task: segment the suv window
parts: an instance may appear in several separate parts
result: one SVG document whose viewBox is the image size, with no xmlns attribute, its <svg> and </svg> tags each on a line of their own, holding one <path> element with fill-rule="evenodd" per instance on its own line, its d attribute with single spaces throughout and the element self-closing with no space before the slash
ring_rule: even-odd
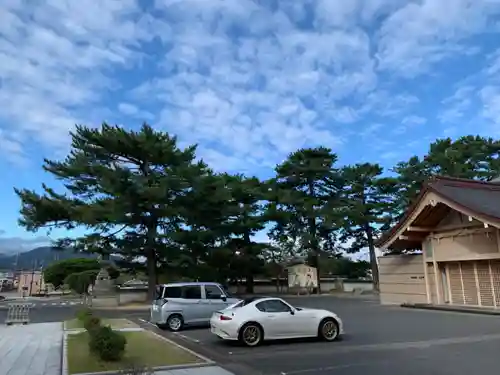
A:
<svg viewBox="0 0 500 375">
<path fill-rule="evenodd" d="M 162 286 L 157 286 L 156 291 L 156 295 L 155 297 L 157 300 L 162 298 L 163 293 L 164 289 L 164 287 Z"/>
<path fill-rule="evenodd" d="M 205 286 L 206 299 L 220 299 L 222 294 L 223 294 L 220 288 L 215 285 L 205 285 L 204 288 Z"/>
<path fill-rule="evenodd" d="M 183 289 L 183 298 L 188 299 L 201 299 L 201 286 L 185 286 L 181 289 Z"/>
<path fill-rule="evenodd" d="M 264 312 L 276 313 L 281 312 L 290 312 L 290 307 L 281 301 L 279 300 L 267 300 L 256 304 L 256 308 L 261 311 Z"/>
<path fill-rule="evenodd" d="M 166 287 L 165 289 L 165 293 L 164 298 L 181 298 L 182 296 L 182 288 L 180 287 Z"/>
</svg>

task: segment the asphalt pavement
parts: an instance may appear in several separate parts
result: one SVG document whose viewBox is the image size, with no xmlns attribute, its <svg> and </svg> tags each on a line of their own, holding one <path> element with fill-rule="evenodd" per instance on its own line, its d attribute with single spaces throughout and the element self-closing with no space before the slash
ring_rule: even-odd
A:
<svg viewBox="0 0 500 375">
<path fill-rule="evenodd" d="M 480 371 L 482 375 L 497 375 L 500 361 L 497 349 L 500 343 L 500 317 L 443 312 L 414 310 L 397 307 L 380 306 L 376 301 L 327 297 L 306 298 L 293 298 L 288 301 L 298 306 L 324 308 L 334 311 L 342 317 L 346 326 L 346 335 L 340 342 L 328 343 L 307 340 L 266 343 L 258 348 L 247 348 L 222 341 L 213 336 L 207 328 L 186 330 L 178 334 L 161 331 L 148 324 L 144 325 L 216 361 L 237 375 L 353 375 L 411 374 L 468 375 Z"/>
<path fill-rule="evenodd" d="M 339 314 L 345 322 L 346 334 L 342 340 L 332 343 L 319 342 L 315 340 L 298 340 L 267 343 L 257 348 L 247 348 L 236 344 L 223 342 L 212 335 L 207 328 L 187 329 L 179 333 L 162 332 L 147 322 L 148 311 L 116 310 L 99 310 L 99 316 L 106 318 L 128 318 L 214 360 L 236 375 L 358 375 L 414 374 L 465 375 L 479 372 L 483 375 L 497 375 L 500 364 L 498 349 L 500 342 L 500 317 L 445 312 L 405 309 L 398 307 L 380 306 L 375 300 L 352 299 L 329 297 L 301 297 L 288 299 L 293 305 L 329 309 Z M 78 305 L 35 306 L 30 313 L 32 323 L 61 321 L 73 318 L 78 310 Z M 0 310 L 0 324 L 6 318 L 7 310 Z"/>
</svg>

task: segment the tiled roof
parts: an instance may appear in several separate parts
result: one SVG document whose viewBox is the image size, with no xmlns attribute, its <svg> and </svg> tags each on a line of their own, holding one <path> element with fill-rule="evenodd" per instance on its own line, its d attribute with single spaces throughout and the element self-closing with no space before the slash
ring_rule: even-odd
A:
<svg viewBox="0 0 500 375">
<path fill-rule="evenodd" d="M 427 192 L 431 191 L 445 199 L 466 210 L 475 213 L 478 218 L 486 219 L 492 222 L 498 222 L 500 225 L 500 185 L 499 181 L 489 182 L 439 176 L 435 176 L 426 183 L 416 200 L 412 204 L 398 223 L 388 231 L 383 234 L 381 238 L 377 241 L 377 245 L 381 246 L 389 240 L 409 218 L 417 207 Z"/>
<path fill-rule="evenodd" d="M 437 177 L 434 181 L 428 183 L 428 188 L 437 194 L 461 206 L 482 216 L 487 217 L 491 219 L 500 221 L 500 183 L 493 183 Z"/>
</svg>

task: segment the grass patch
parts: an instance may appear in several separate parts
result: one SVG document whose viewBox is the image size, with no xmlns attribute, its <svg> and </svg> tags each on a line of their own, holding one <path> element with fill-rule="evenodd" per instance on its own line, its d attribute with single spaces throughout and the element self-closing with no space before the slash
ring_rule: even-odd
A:
<svg viewBox="0 0 500 375">
<path fill-rule="evenodd" d="M 121 361 L 115 362 L 103 362 L 89 352 L 88 345 L 88 332 L 68 335 L 67 361 L 69 374 L 109 371 L 114 371 L 126 368 L 132 363 L 146 365 L 150 367 L 155 367 L 177 365 L 201 363 L 202 360 L 176 346 L 165 341 L 146 331 L 139 332 L 120 332 L 127 338 L 127 344 L 124 357 Z"/>
<path fill-rule="evenodd" d="M 103 325 L 109 325 L 113 329 L 134 328 L 139 327 L 134 323 L 126 319 L 103 319 L 101 323 Z M 79 329 L 83 329 L 83 322 L 78 319 L 74 319 L 65 321 L 65 329 L 68 330 Z"/>
</svg>

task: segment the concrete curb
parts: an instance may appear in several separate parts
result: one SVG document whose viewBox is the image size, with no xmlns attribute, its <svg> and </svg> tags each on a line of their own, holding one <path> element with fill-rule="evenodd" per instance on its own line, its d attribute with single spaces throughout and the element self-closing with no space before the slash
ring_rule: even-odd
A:
<svg viewBox="0 0 500 375">
<path fill-rule="evenodd" d="M 151 368 L 153 372 L 165 371 L 174 370 L 178 370 L 194 368 L 209 367 L 216 367 L 216 365 L 212 364 L 203 363 L 203 364 L 180 365 L 165 366 L 153 367 Z M 124 373 L 121 371 L 102 371 L 104 372 L 86 373 L 77 373 L 73 375 L 121 375 Z M 63 375 L 68 375 L 67 373 L 65 374 L 63 372 Z"/>
<path fill-rule="evenodd" d="M 112 328 L 113 331 L 122 332 L 141 332 L 146 330 L 140 327 L 130 327 L 128 328 Z M 79 328 L 75 329 L 71 329 L 65 330 L 65 334 L 66 333 L 70 335 L 73 334 L 77 334 L 87 331 L 83 328 Z"/>
<path fill-rule="evenodd" d="M 151 307 L 148 305 L 146 306 L 133 306 L 127 307 L 129 306 L 125 306 L 119 307 L 121 306 L 113 307 L 90 307 L 92 311 L 93 310 L 104 310 L 123 311 L 149 311 Z"/>
<path fill-rule="evenodd" d="M 62 363 L 61 374 L 63 375 L 67 375 L 69 374 L 68 367 L 67 359 L 68 349 L 68 336 L 67 332 L 63 332 L 63 338 Z"/>
<path fill-rule="evenodd" d="M 400 306 L 404 308 L 416 309 L 425 310 L 439 311 L 448 312 L 456 312 L 460 313 L 481 315 L 500 316 L 500 311 L 488 310 L 484 310 L 478 309 L 457 307 L 447 306 L 441 306 L 422 304 L 401 304 Z"/>
</svg>

